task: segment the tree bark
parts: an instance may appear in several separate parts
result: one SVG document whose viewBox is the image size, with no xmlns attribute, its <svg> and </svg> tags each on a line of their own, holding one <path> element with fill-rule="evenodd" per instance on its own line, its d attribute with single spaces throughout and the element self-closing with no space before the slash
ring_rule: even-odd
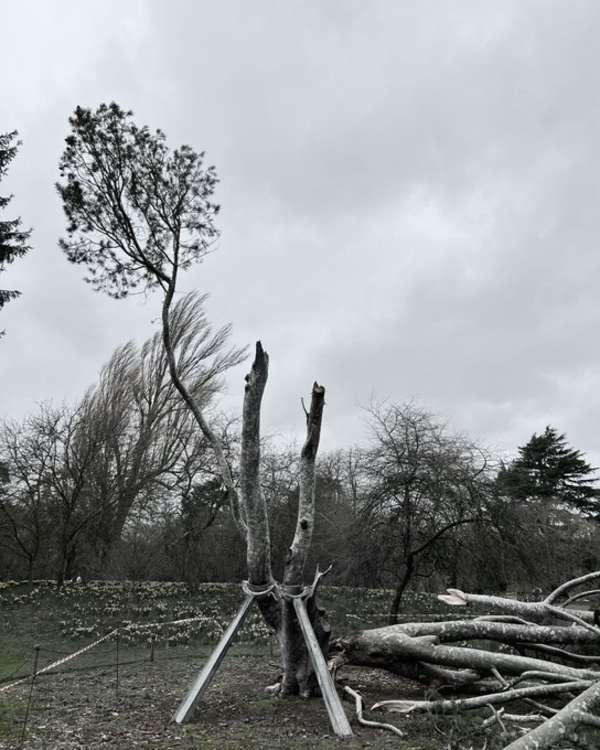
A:
<svg viewBox="0 0 600 750">
<path fill-rule="evenodd" d="M 586 629 L 578 626 L 550 626 L 544 625 L 509 623 L 474 619 L 457 621 L 406 623 L 366 631 L 375 635 L 379 632 L 391 636 L 395 633 L 414 637 L 434 636 L 439 643 L 447 643 L 468 640 L 489 640 L 511 644 L 529 642 L 544 644 L 579 644 L 600 643 L 600 637 Z"/>
<path fill-rule="evenodd" d="M 410 636 L 399 630 L 399 626 L 362 631 L 339 639 L 336 644 L 349 664 L 378 667 L 386 669 L 403 663 L 420 662 L 454 668 L 471 669 L 486 675 L 492 670 L 497 670 L 502 673 L 516 675 L 529 670 L 554 674 L 574 680 L 597 679 L 597 672 L 586 669 L 579 669 L 539 659 L 506 653 L 486 651 L 481 649 L 442 645 L 435 645 Z"/>
<path fill-rule="evenodd" d="M 256 586 L 266 586 L 272 583 L 270 548 L 270 535 L 267 511 L 259 480 L 260 462 L 260 415 L 262 398 L 267 380 L 269 359 L 260 342 L 257 342 L 255 358 L 250 372 L 246 377 L 245 394 L 243 408 L 243 417 L 240 474 L 240 489 L 247 529 L 247 558 L 249 582 Z"/>
<path fill-rule="evenodd" d="M 283 673 L 280 686 L 280 695 L 313 695 L 317 685 L 311 662 L 293 604 L 293 597 L 306 594 L 306 606 L 309 618 L 323 652 L 327 652 L 330 629 L 317 602 L 318 583 L 322 575 L 318 572 L 310 590 L 305 593 L 304 572 L 307 555 L 311 544 L 315 514 L 315 469 L 320 437 L 325 389 L 314 382 L 310 409 L 306 414 L 307 432 L 300 459 L 299 504 L 295 533 L 285 563 L 282 584 L 277 598 L 273 596 L 259 597 L 258 602 L 265 621 L 275 632 L 280 643 Z M 246 380 L 243 415 L 240 484 L 240 494 L 247 530 L 247 559 L 249 584 L 257 590 L 275 584 L 271 570 L 269 519 L 265 501 L 260 488 L 260 417 L 261 403 L 268 375 L 268 355 L 257 341 L 254 362 Z"/>
<path fill-rule="evenodd" d="M 565 738 L 577 737 L 581 726 L 600 728 L 600 718 L 590 712 L 600 705 L 600 675 L 597 668 L 600 630 L 595 624 L 597 617 L 592 610 L 569 610 L 564 605 L 582 598 L 587 592 L 570 593 L 573 588 L 600 576 L 600 570 L 564 584 L 541 602 L 525 602 L 499 597 L 469 594 L 453 588 L 439 598 L 451 605 L 464 605 L 472 601 L 510 614 L 444 622 L 415 622 L 356 632 L 337 640 L 333 645 L 338 652 L 336 663 L 380 668 L 439 689 L 454 689 L 477 697 L 434 700 L 391 700 L 375 706 L 402 712 L 454 712 L 520 700 L 534 706 L 541 725 L 508 746 L 505 750 L 545 750 Z M 572 701 L 560 710 L 539 703 L 537 698 L 564 695 Z M 527 716 L 503 714 L 506 720 L 525 723 Z M 504 649 L 485 650 L 486 640 L 505 645 Z M 523 650 L 541 654 L 540 658 L 524 655 Z M 554 606 L 553 602 L 561 598 L 565 599 L 562 607 Z"/>
<path fill-rule="evenodd" d="M 553 745 L 560 739 L 571 732 L 580 724 L 584 715 L 600 704 L 600 680 L 598 680 L 580 694 L 552 717 L 525 735 L 519 738 L 506 747 L 505 750 L 543 750 Z"/>
<path fill-rule="evenodd" d="M 239 497 L 221 447 L 205 421 L 196 403 L 179 377 L 170 335 L 169 312 L 175 285 L 174 278 L 169 281 L 163 305 L 163 340 L 173 383 L 193 413 L 197 423 L 213 448 L 229 497 L 234 518 L 245 536 L 248 574 L 248 590 L 254 592 L 263 617 L 278 637 L 281 649 L 283 674 L 280 689 L 281 694 L 313 695 L 317 683 L 293 604 L 293 597 L 303 595 L 308 615 L 322 650 L 326 655 L 331 631 L 317 602 L 318 585 L 323 573 L 317 572 L 312 586 L 307 591 L 304 586 L 304 570 L 314 528 L 316 460 L 319 446 L 325 389 L 317 383 L 313 384 L 310 409 L 306 414 L 307 432 L 300 459 L 299 504 L 295 533 L 285 562 L 282 585 L 278 586 L 272 575 L 268 511 L 260 484 L 260 420 L 262 400 L 268 377 L 269 359 L 259 340 L 256 344 L 255 357 L 250 371 L 246 376 L 242 421 Z"/>
<path fill-rule="evenodd" d="M 404 593 L 414 573 L 415 564 L 414 563 L 414 556 L 409 554 L 405 564 L 405 568 L 404 573 L 397 585 L 390 609 L 388 620 L 388 624 L 392 625 L 397 623 L 400 604 Z"/>
<path fill-rule="evenodd" d="M 285 594 L 300 595 L 303 588 L 306 559 L 311 545 L 315 515 L 315 498 L 316 460 L 320 438 L 325 389 L 315 382 L 312 389 L 310 410 L 306 414 L 306 424 L 307 432 L 300 458 L 299 502 L 295 534 L 287 555 L 283 575 L 283 587 L 282 616 L 280 634 L 284 671 L 281 687 L 281 694 L 300 694 L 307 698 L 317 690 L 317 682 L 292 602 L 285 598 Z M 317 590 L 320 577 L 319 572 L 306 602 L 307 612 L 321 649 L 327 654 L 330 632 L 330 627 L 323 617 L 324 611 L 319 608 L 317 601 Z"/>
</svg>

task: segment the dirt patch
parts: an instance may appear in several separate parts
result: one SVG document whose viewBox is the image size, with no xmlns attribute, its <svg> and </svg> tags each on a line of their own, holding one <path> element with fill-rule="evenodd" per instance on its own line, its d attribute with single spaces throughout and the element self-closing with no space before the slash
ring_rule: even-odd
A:
<svg viewBox="0 0 600 750">
<path fill-rule="evenodd" d="M 33 750 L 107 750 L 111 748 L 138 748 L 185 749 L 209 747 L 246 750 L 250 748 L 319 749 L 340 748 L 340 741 L 332 735 L 324 706 L 320 700 L 281 699 L 268 696 L 263 689 L 279 675 L 276 666 L 263 657 L 237 657 L 227 660 L 217 676 L 193 721 L 183 727 L 170 722 L 172 715 L 200 666 L 189 661 L 173 659 L 120 667 L 118 696 L 115 670 L 106 668 L 87 672 L 75 672 L 39 678 L 35 685 L 24 747 Z M 405 740 L 378 730 L 362 728 L 351 719 L 356 738 L 342 743 L 345 748 L 396 748 L 400 750 L 426 750 L 443 747 L 441 728 L 436 731 L 429 719 L 415 719 L 399 722 L 408 734 Z M 352 685 L 362 692 L 368 705 L 373 701 L 419 694 L 419 686 L 380 673 L 361 669 L 345 671 Z M 29 688 L 26 684 L 15 689 L 10 698 L 12 711 L 4 721 L 5 736 L 0 742 L 2 748 L 18 748 Z M 354 716 L 353 704 L 346 705 L 348 716 Z"/>
</svg>

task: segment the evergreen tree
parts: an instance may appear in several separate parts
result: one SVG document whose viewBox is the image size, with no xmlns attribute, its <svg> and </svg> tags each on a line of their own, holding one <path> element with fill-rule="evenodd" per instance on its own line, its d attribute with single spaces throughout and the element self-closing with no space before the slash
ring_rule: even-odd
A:
<svg viewBox="0 0 600 750">
<path fill-rule="evenodd" d="M 570 447 L 564 434 L 559 434 L 556 429 L 547 426 L 542 434 L 534 434 L 526 445 L 519 447 L 519 456 L 507 467 L 501 468 L 497 480 L 500 491 L 514 498 L 525 501 L 532 499 L 555 501 L 589 513 L 600 514 L 600 490 L 595 486 L 597 481 L 593 475 L 596 471 L 583 457 L 582 452 Z"/>
<path fill-rule="evenodd" d="M 12 262 L 16 258 L 22 256 L 31 248 L 26 244 L 31 231 L 22 231 L 21 226 L 21 218 L 6 220 L 0 219 L 0 272 L 4 270 L 6 265 Z M 9 165 L 17 153 L 19 143 L 15 140 L 17 135 L 16 130 L 5 134 L 0 134 L 0 179 L 5 175 Z M 0 309 L 10 300 L 20 295 L 20 291 L 12 290 L 6 290 L 0 289 Z M 0 196 L 0 212 L 4 209 L 9 202 L 12 196 Z"/>
</svg>

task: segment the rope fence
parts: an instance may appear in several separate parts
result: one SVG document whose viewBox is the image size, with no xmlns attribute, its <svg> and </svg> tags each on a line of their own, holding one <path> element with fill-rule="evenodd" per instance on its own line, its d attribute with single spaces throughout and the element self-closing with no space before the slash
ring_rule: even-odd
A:
<svg viewBox="0 0 600 750">
<path fill-rule="evenodd" d="M 36 672 L 36 677 L 45 673 L 74 659 L 84 653 L 91 650 L 96 646 L 112 637 L 118 630 L 118 627 L 90 644 L 64 657 L 55 661 Z M 0 693 L 5 692 L 28 680 L 28 677 L 24 677 L 0 688 Z"/>
<path fill-rule="evenodd" d="M 115 697 L 119 701 L 120 669 L 124 667 L 179 659 L 206 659 L 207 653 L 192 653 L 178 654 L 155 658 L 155 647 L 160 638 L 156 633 L 150 633 L 150 658 L 121 660 L 120 655 L 120 635 L 129 631 L 153 629 L 185 625 L 191 622 L 207 620 L 206 614 L 169 621 L 160 621 L 149 623 L 141 622 L 118 626 L 99 638 L 73 652 L 68 653 L 44 648 L 44 652 L 50 655 L 61 656 L 38 670 L 38 664 L 42 647 L 35 644 L 31 674 L 19 678 L 0 687 L 0 695 L 5 693 L 18 686 L 29 684 L 24 716 L 18 746 L 19 750 L 24 747 L 28 722 L 32 709 L 35 682 L 41 677 L 48 677 L 60 674 L 108 669 L 115 669 Z M 95 652 L 100 656 L 114 654 L 114 659 L 109 662 L 78 666 L 65 669 L 60 668 L 85 654 L 90 652 L 111 639 L 115 639 L 115 650 L 103 649 Z M 19 666 L 3 678 L 0 682 L 9 680 L 23 669 L 31 657 L 26 657 Z M 272 643 L 270 643 L 270 651 L 272 656 Z M 167 640 L 167 653 L 170 646 Z M 219 625 L 220 631 L 224 629 Z"/>
<path fill-rule="evenodd" d="M 65 652 L 44 648 L 45 653 L 53 655 L 59 655 L 61 658 L 55 660 L 36 671 L 36 678 L 50 673 L 55 674 L 64 673 L 68 670 L 57 671 L 58 668 L 95 648 L 114 637 L 115 639 L 123 632 L 171 626 L 179 626 L 193 622 L 206 620 L 206 614 L 197 616 L 168 621 L 140 622 L 117 627 L 83 647 L 73 652 Z M 0 687 L 0 694 L 31 680 L 28 674 Z M 8 675 L 0 679 L 0 683 L 9 680 L 23 668 L 30 659 L 29 655 L 19 666 Z M 101 664 L 77 668 L 77 672 L 115 666 L 114 662 Z M 164 661 L 172 659 L 202 657 L 206 654 L 187 654 L 179 656 L 162 657 L 157 661 Z M 156 634 L 151 634 L 150 651 L 150 662 L 155 661 L 155 646 L 157 638 Z M 136 659 L 125 662 L 116 662 L 122 666 L 127 664 L 144 663 L 149 659 Z M 114 653 L 112 649 L 100 651 L 101 655 L 107 655 Z M 219 624 L 220 631 L 224 629 Z"/>
</svg>

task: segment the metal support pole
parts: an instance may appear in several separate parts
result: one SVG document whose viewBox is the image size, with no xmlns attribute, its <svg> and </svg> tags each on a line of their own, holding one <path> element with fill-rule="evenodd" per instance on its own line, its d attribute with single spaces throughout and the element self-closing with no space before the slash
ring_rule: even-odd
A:
<svg viewBox="0 0 600 750">
<path fill-rule="evenodd" d="M 181 724 L 189 720 L 195 707 L 212 680 L 229 648 L 237 632 L 243 623 L 254 600 L 254 596 L 247 595 L 238 612 L 221 638 L 217 646 L 213 651 L 182 702 L 175 713 L 173 719 L 177 723 Z"/>
<path fill-rule="evenodd" d="M 328 669 L 325 660 L 308 615 L 304 599 L 300 597 L 294 597 L 292 600 L 313 665 L 332 728 L 336 735 L 340 737 L 352 737 L 353 733 Z"/>
</svg>

